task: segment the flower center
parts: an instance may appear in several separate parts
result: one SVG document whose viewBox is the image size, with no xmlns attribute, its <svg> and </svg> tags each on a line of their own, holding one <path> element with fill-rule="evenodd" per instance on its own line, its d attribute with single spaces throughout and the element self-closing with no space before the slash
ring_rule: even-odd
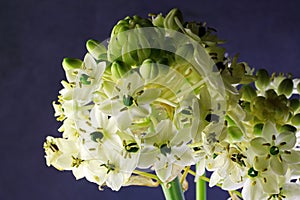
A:
<svg viewBox="0 0 300 200">
<path fill-rule="evenodd" d="M 133 103 L 134 102 L 134 98 L 132 96 L 128 95 L 123 95 L 123 104 L 126 106 L 131 106 Z"/>
<path fill-rule="evenodd" d="M 124 146 L 126 151 L 132 153 L 136 153 L 139 149 L 139 147 L 137 143 L 135 142 L 131 142 L 127 144 L 125 140 L 123 142 L 123 146 Z"/>
<path fill-rule="evenodd" d="M 270 149 L 270 154 L 273 155 L 277 155 L 279 152 L 279 148 L 275 146 L 272 146 Z"/>
<path fill-rule="evenodd" d="M 103 137 L 104 137 L 103 133 L 99 131 L 96 131 L 91 133 L 90 132 L 91 140 L 95 142 L 100 142 Z"/>
<path fill-rule="evenodd" d="M 258 175 L 258 171 L 254 170 L 254 169 L 252 166 L 248 171 L 248 175 L 251 177 L 256 177 Z"/>
<path fill-rule="evenodd" d="M 166 144 L 162 144 L 160 147 L 160 151 L 165 157 L 166 155 L 171 153 L 171 147 L 167 147 L 169 146 L 165 143 Z"/>
<path fill-rule="evenodd" d="M 115 169 L 115 165 L 108 162 L 110 161 L 108 160 L 107 164 L 102 164 L 99 166 L 105 166 L 103 167 L 107 168 L 107 175 L 110 171 L 114 171 Z"/>
<path fill-rule="evenodd" d="M 74 167 L 78 168 L 79 166 L 84 160 L 80 159 L 81 158 L 77 158 L 73 156 L 72 157 L 72 162 L 71 166 Z"/>
<path fill-rule="evenodd" d="M 91 83 L 92 82 L 88 79 L 90 78 L 88 75 L 84 74 L 83 73 L 80 77 L 80 82 L 84 85 L 90 85 Z"/>
</svg>

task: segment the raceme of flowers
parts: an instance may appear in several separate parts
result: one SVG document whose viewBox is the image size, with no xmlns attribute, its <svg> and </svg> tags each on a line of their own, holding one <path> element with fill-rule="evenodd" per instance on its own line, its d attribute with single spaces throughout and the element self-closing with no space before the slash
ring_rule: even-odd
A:
<svg viewBox="0 0 300 200">
<path fill-rule="evenodd" d="M 100 188 L 105 186 L 117 191 L 123 186 L 134 185 L 156 186 L 160 184 L 166 184 L 178 176 L 184 184 L 187 174 L 194 174 L 196 179 L 203 177 L 205 170 L 213 172 L 208 182 L 210 186 L 218 186 L 227 191 L 242 190 L 240 198 L 252 200 L 263 199 L 297 199 L 300 195 L 300 137 L 299 133 L 300 121 L 299 80 L 294 78 L 289 74 L 270 74 L 264 69 L 254 70 L 244 62 L 237 62 L 237 55 L 230 59 L 220 45 L 224 42 L 218 39 L 213 28 L 208 27 L 205 23 L 185 22 L 179 9 L 173 9 L 165 16 L 159 14 L 144 18 L 137 16 L 127 17 L 116 24 L 109 39 L 102 43 L 92 40 L 87 41 L 87 53 L 83 60 L 69 58 L 65 58 L 62 63 L 67 79 L 61 82 L 63 87 L 59 92 L 58 101 L 53 103 L 57 120 L 63 122 L 59 130 L 62 134 L 61 138 L 48 136 L 44 144 L 47 165 L 52 166 L 59 170 L 71 170 L 77 179 L 85 178 L 89 181 L 98 184 Z M 189 168 L 197 164 L 196 173 Z"/>
</svg>

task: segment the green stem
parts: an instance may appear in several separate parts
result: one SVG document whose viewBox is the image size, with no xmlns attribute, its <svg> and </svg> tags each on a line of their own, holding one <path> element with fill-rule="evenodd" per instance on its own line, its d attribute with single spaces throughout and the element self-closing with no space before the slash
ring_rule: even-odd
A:
<svg viewBox="0 0 300 200">
<path fill-rule="evenodd" d="M 162 190 L 163 188 L 164 195 L 166 200 L 185 200 L 181 185 L 178 177 L 177 176 L 174 180 L 166 184 L 162 183 L 161 184 Z"/>
<path fill-rule="evenodd" d="M 206 200 L 206 181 L 199 178 L 198 179 L 196 183 L 196 200 Z M 205 173 L 202 175 L 205 176 Z"/>
</svg>

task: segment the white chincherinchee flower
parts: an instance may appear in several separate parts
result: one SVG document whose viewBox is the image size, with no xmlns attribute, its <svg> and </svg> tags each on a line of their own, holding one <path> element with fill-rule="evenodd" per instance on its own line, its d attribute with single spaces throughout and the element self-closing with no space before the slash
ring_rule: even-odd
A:
<svg viewBox="0 0 300 200">
<path fill-rule="evenodd" d="M 210 187 L 214 186 L 216 184 L 222 180 L 222 189 L 230 191 L 231 190 L 235 190 L 242 187 L 244 183 L 245 170 L 246 164 L 245 165 L 246 157 L 246 156 L 242 154 L 242 152 L 238 150 L 238 149 L 227 144 L 226 148 L 221 153 L 217 154 L 215 158 L 210 162 L 210 168 L 214 170 L 210 180 Z"/>
<path fill-rule="evenodd" d="M 83 105 L 88 103 L 92 100 L 93 96 L 93 92 L 100 88 L 101 84 L 102 76 L 106 67 L 106 63 L 105 62 L 101 62 L 97 63 L 93 57 L 88 53 L 87 53 L 84 58 L 83 64 L 81 68 L 78 72 L 76 83 L 76 87 L 75 87 L 73 95 L 73 99 L 77 101 L 80 105 Z"/>
<path fill-rule="evenodd" d="M 123 158 L 121 151 L 122 147 L 118 146 L 114 143 L 108 143 L 103 144 L 102 148 L 99 152 L 99 159 L 89 161 L 88 169 L 88 173 L 86 175 L 87 180 L 97 183 L 101 187 L 104 183 L 113 190 L 118 191 L 121 187 L 121 186 L 126 184 L 130 177 L 133 171 L 136 167 L 136 162 L 132 162 L 129 158 Z"/>
<path fill-rule="evenodd" d="M 120 138 L 116 133 L 117 131 L 117 127 L 115 121 L 107 115 L 99 110 L 99 105 L 94 105 L 89 114 L 88 120 L 84 120 L 76 121 L 76 128 L 78 133 L 80 137 L 81 145 L 81 152 L 82 156 L 86 159 L 99 159 L 99 153 L 102 149 L 102 145 L 107 142 L 115 143 L 115 145 L 119 144 Z"/>
<path fill-rule="evenodd" d="M 171 120 L 167 119 L 168 120 L 163 120 L 157 124 L 154 132 L 147 135 L 142 139 L 142 153 L 141 151 L 138 167 L 142 168 L 146 168 L 153 167 L 157 175 L 161 181 L 165 182 L 172 177 L 172 171 L 174 167 L 178 166 L 182 168 L 189 165 L 194 164 L 194 159 L 192 154 L 192 150 L 188 146 L 188 144 L 191 140 L 191 136 L 190 129 L 185 128 L 178 130 L 175 128 Z"/>
<path fill-rule="evenodd" d="M 82 163 L 85 162 L 81 157 L 80 154 L 79 145 L 78 141 L 70 140 L 62 138 L 54 138 L 50 136 L 47 136 L 45 144 L 44 142 L 44 147 L 46 154 L 46 161 L 48 166 L 53 165 L 56 169 L 61 170 L 72 170 L 73 173 L 76 178 L 79 179 L 83 177 L 83 167 Z"/>
<path fill-rule="evenodd" d="M 159 88 L 147 88 L 144 84 L 144 82 L 140 75 L 136 72 L 133 73 L 124 78 L 119 80 L 119 82 L 115 85 L 113 95 L 108 99 L 100 104 L 101 110 L 106 113 L 110 114 L 116 121 L 119 128 L 123 130 L 127 129 L 135 119 L 136 120 L 142 119 L 148 116 L 151 112 L 151 108 L 150 103 L 152 102 L 160 96 L 161 92 Z"/>
<path fill-rule="evenodd" d="M 92 106 L 88 104 L 90 104 L 94 96 L 94 92 L 98 90 L 101 86 L 102 82 L 102 76 L 106 67 L 106 62 L 101 62 L 97 63 L 91 55 L 87 53 L 82 63 L 75 66 L 71 67 L 72 63 L 66 65 L 67 61 L 62 63 L 66 72 L 67 76 L 69 82 L 63 81 L 61 82 L 64 88 L 60 92 L 59 101 L 58 99 L 59 104 L 53 104 L 55 111 L 55 116 L 58 116 L 58 120 L 61 121 L 67 118 L 76 120 L 81 119 L 86 119 L 88 112 Z"/>
<path fill-rule="evenodd" d="M 257 156 L 254 157 L 254 166 L 256 170 L 266 170 L 270 166 L 273 172 L 279 175 L 285 175 L 289 166 L 295 164 L 300 163 L 300 151 L 296 151 L 294 148 L 296 143 L 296 138 L 295 133 L 289 131 L 285 131 L 280 133 L 279 134 L 274 124 L 268 121 L 264 126 L 262 132 L 262 137 L 257 137 L 251 140 L 250 144 L 253 151 Z"/>
<path fill-rule="evenodd" d="M 271 194 L 277 194 L 280 192 L 279 181 L 279 177 L 269 170 L 263 171 L 258 171 L 253 168 L 255 167 L 249 167 L 247 171 L 247 176 L 244 178 L 246 179 L 243 187 L 242 192 L 243 199 L 248 200 L 267 199 L 268 195 Z"/>
</svg>

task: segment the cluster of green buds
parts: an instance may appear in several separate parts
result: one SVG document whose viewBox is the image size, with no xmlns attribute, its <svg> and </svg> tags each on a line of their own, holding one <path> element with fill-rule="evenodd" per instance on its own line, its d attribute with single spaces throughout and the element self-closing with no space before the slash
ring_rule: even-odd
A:
<svg viewBox="0 0 300 200">
<path fill-rule="evenodd" d="M 63 89 L 59 91 L 58 101 L 53 103 L 57 120 L 63 123 L 59 130 L 62 134 L 62 138 L 47 137 L 44 147 L 48 166 L 52 165 L 59 170 L 71 170 L 77 179 L 85 178 L 89 181 L 98 184 L 100 189 L 105 186 L 118 191 L 122 186 L 135 185 L 156 186 L 160 184 L 165 185 L 179 177 L 183 187 L 188 174 L 195 174 L 195 180 L 202 179 L 209 181 L 210 186 L 218 186 L 230 192 L 233 199 L 237 195 L 245 200 L 264 199 L 296 199 L 300 189 L 300 121 L 299 80 L 283 74 L 269 76 L 266 70 L 255 71 L 244 62 L 238 62 L 238 56 L 228 57 L 224 48 L 219 45 L 225 41 L 218 39 L 213 28 L 207 27 L 206 23 L 185 22 L 182 13 L 177 9 L 173 9 L 166 16 L 151 14 L 148 19 L 137 16 L 127 17 L 116 24 L 113 29 L 110 38 L 101 43 L 95 40 L 87 40 L 86 47 L 88 51 L 83 60 L 70 58 L 65 58 L 62 63 L 67 79 L 62 81 Z M 208 178 L 202 176 L 207 169 L 213 174 Z M 197 165 L 195 172 L 190 169 L 192 165 Z M 241 189 L 241 193 L 234 191 Z"/>
</svg>

